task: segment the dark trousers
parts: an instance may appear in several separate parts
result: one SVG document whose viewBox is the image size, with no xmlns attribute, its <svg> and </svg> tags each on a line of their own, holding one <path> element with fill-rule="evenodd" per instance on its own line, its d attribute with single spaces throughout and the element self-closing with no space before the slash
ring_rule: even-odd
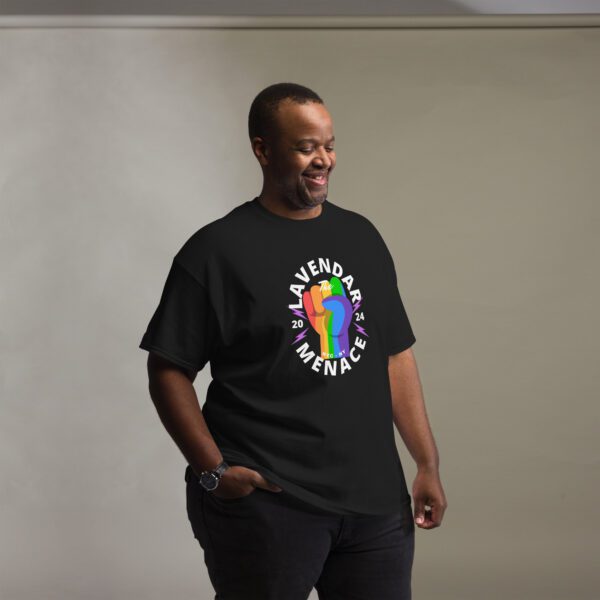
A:
<svg viewBox="0 0 600 600">
<path fill-rule="evenodd" d="M 410 600 L 415 533 L 411 503 L 406 504 L 390 515 L 338 515 L 307 504 L 284 491 L 274 492 L 259 488 L 240 498 L 222 499 L 203 489 L 189 467 L 186 471 L 187 512 L 194 536 L 201 546 L 211 582 L 216 592 L 215 600 L 306 600 L 314 586 L 321 600 Z"/>
</svg>

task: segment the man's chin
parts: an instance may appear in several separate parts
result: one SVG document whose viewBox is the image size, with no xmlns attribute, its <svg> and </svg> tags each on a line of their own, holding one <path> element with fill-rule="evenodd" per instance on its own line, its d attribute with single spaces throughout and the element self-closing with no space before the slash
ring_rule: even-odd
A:
<svg viewBox="0 0 600 600">
<path fill-rule="evenodd" d="M 295 206 L 297 208 L 303 208 L 308 209 L 317 207 L 325 201 L 327 197 L 327 191 L 321 192 L 318 191 L 314 193 L 304 185 L 297 190 L 294 198 L 290 194 L 288 197 L 288 202 L 291 206 Z"/>
<path fill-rule="evenodd" d="M 304 195 L 302 199 L 303 199 L 306 206 L 315 207 L 320 205 L 326 200 L 327 196 L 327 192 L 318 192 L 314 193 L 307 189 L 307 194 Z"/>
</svg>

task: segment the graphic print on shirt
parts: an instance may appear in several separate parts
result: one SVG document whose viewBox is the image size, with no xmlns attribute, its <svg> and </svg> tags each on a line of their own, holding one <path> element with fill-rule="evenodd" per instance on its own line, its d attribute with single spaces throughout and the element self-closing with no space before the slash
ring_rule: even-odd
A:
<svg viewBox="0 0 600 600">
<path fill-rule="evenodd" d="M 365 330 L 364 324 L 365 316 L 362 307 L 363 301 L 360 289 L 356 286 L 353 275 L 346 272 L 340 263 L 330 258 L 315 258 L 302 265 L 294 275 L 294 281 L 289 288 L 294 302 L 288 305 L 291 312 L 291 325 L 294 335 L 292 344 L 299 358 L 312 369 L 325 375 L 337 376 L 351 370 L 360 359 L 366 347 L 368 335 Z"/>
</svg>

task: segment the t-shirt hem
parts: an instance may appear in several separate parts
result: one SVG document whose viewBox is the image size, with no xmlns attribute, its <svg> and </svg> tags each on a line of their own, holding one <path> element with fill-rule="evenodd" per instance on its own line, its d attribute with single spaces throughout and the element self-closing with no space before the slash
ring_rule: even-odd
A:
<svg viewBox="0 0 600 600">
<path fill-rule="evenodd" d="M 402 342 L 392 346 L 387 352 L 388 356 L 394 355 L 399 353 L 409 348 L 416 342 L 416 338 L 413 336 Z"/>
<path fill-rule="evenodd" d="M 143 341 L 139 344 L 139 348 L 143 349 L 150 352 L 150 351 L 168 360 L 173 363 L 186 369 L 190 369 L 200 371 L 202 367 L 194 364 L 173 354 L 172 353 L 152 344 L 149 344 Z"/>
<path fill-rule="evenodd" d="M 366 514 L 379 515 L 391 514 L 401 510 L 403 506 L 411 503 L 411 497 L 407 494 L 403 502 L 392 508 L 386 510 L 376 511 L 355 510 L 330 502 L 283 478 L 273 472 L 267 468 L 259 465 L 250 459 L 234 451 L 223 448 L 221 452 L 224 459 L 227 464 L 244 466 L 258 471 L 264 478 L 280 487 L 286 492 L 304 502 L 330 513 L 338 515 L 362 515 Z"/>
</svg>

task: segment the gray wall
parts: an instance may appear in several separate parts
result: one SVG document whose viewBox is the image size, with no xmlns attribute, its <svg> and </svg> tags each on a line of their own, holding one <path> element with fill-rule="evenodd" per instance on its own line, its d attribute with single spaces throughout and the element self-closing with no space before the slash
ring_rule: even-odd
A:
<svg viewBox="0 0 600 600">
<path fill-rule="evenodd" d="M 600 75 L 599 29 L 288 30 L 6 29 L 0 31 L 0 242 L 2 285 L 0 459 L 0 597 L 4 600 L 212 599 L 206 568 L 185 514 L 184 460 L 157 417 L 147 391 L 145 353 L 136 347 L 157 303 L 172 256 L 192 232 L 260 192 L 261 176 L 246 136 L 247 111 L 255 94 L 270 83 L 293 80 L 313 88 L 323 96 L 334 120 L 338 161 L 330 186 L 330 201 L 365 214 L 378 226 L 394 255 L 400 289 L 417 337 L 415 346 L 429 413 L 441 455 L 441 473 L 450 505 L 441 529 L 417 532 L 413 587 L 416 600 L 592 599 L 598 595 L 595 505 L 600 501 L 598 451 L 598 204 Z M 415 468 L 399 437 L 400 454 L 411 486 Z M 207 368 L 195 382 L 202 403 L 209 376 Z"/>
<path fill-rule="evenodd" d="M 493 0 L 327 0 L 304 0 L 300 3 L 277 0 L 254 0 L 250 3 L 246 0 L 171 0 L 167 3 L 162 0 L 2 0 L 0 14 L 35 15 L 68 14 L 79 15 L 120 15 L 124 14 L 151 15 L 367 15 L 445 15 L 494 14 L 543 14 L 558 13 L 565 14 L 582 13 L 587 14 L 600 12 L 600 0 Z"/>
</svg>

